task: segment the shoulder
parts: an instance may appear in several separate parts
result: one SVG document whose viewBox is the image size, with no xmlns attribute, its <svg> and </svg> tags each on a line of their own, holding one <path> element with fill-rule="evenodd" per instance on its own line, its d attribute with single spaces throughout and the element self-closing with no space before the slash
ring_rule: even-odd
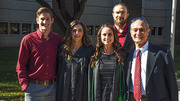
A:
<svg viewBox="0 0 180 101">
<path fill-rule="evenodd" d="M 22 38 L 22 41 L 27 41 L 33 38 L 36 38 L 37 36 L 37 32 L 34 32 L 30 33 L 26 35 Z"/>
<path fill-rule="evenodd" d="M 59 37 L 57 38 L 62 37 L 60 35 L 54 32 L 51 32 L 52 36 L 55 37 Z"/>
<path fill-rule="evenodd" d="M 63 42 L 63 38 L 58 34 L 54 32 L 50 32 L 52 33 L 52 37 L 56 39 L 61 41 L 61 44 Z"/>
<path fill-rule="evenodd" d="M 149 45 L 149 49 L 148 50 L 153 52 L 162 53 L 168 53 L 170 50 L 168 48 L 161 46 L 150 44 Z"/>
<path fill-rule="evenodd" d="M 168 48 L 156 45 L 151 45 L 153 44 L 149 45 L 148 53 L 149 51 L 148 55 L 149 53 L 150 56 L 159 57 L 168 58 L 172 58 L 171 52 L 169 48 L 168 50 Z M 150 55 L 150 54 L 151 54 L 152 55 Z"/>
</svg>

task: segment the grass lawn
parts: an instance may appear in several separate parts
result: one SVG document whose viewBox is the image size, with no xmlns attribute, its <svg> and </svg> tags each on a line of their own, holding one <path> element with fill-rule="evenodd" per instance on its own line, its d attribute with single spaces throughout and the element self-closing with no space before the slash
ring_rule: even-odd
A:
<svg viewBox="0 0 180 101">
<path fill-rule="evenodd" d="M 0 78 L 1 76 L 0 81 L 0 100 L 11 101 L 23 101 L 24 99 L 24 93 L 22 92 L 18 82 L 16 71 L 16 64 L 18 56 L 18 48 L 3 48 L 5 49 L 0 49 Z"/>
<path fill-rule="evenodd" d="M 0 101 L 2 100 L 9 101 L 23 101 L 24 99 L 24 93 L 22 92 L 18 82 L 16 70 L 16 64 L 18 56 L 18 48 L 0 48 Z M 174 60 L 175 66 L 176 74 L 179 79 L 180 77 L 180 47 L 175 47 L 175 62 Z"/>
</svg>

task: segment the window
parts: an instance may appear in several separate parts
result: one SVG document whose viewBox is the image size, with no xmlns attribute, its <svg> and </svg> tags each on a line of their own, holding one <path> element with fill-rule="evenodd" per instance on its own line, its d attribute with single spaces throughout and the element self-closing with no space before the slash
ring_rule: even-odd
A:
<svg viewBox="0 0 180 101">
<path fill-rule="evenodd" d="M 33 32 L 37 30 L 39 26 L 38 24 L 34 24 L 33 27 Z"/>
<path fill-rule="evenodd" d="M 8 23 L 2 22 L 0 22 L 0 34 L 7 34 L 8 32 Z"/>
<path fill-rule="evenodd" d="M 22 34 L 27 34 L 31 32 L 31 24 L 29 24 L 23 23 L 22 26 Z"/>
<path fill-rule="evenodd" d="M 11 23 L 10 26 L 10 33 L 13 34 L 19 34 L 19 23 Z"/>
<path fill-rule="evenodd" d="M 89 35 L 93 35 L 93 26 L 89 26 L 89 24 L 86 28 L 87 34 Z"/>
<path fill-rule="evenodd" d="M 162 35 L 162 30 L 163 28 L 162 27 L 158 27 L 158 35 Z"/>
<path fill-rule="evenodd" d="M 95 34 L 96 36 L 100 28 L 100 26 L 95 26 Z"/>
<path fill-rule="evenodd" d="M 155 35 L 155 33 L 156 27 L 152 27 L 151 30 L 151 35 Z"/>
</svg>

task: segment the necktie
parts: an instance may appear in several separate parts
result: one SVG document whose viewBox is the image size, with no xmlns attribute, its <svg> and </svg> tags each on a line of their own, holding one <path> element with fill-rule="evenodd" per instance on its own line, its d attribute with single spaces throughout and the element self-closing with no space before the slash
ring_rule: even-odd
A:
<svg viewBox="0 0 180 101">
<path fill-rule="evenodd" d="M 137 100 L 135 101 L 140 101 L 141 97 L 141 59 L 140 52 L 141 52 L 139 48 L 137 51 L 135 63 L 135 67 L 134 82 L 134 98 Z"/>
</svg>

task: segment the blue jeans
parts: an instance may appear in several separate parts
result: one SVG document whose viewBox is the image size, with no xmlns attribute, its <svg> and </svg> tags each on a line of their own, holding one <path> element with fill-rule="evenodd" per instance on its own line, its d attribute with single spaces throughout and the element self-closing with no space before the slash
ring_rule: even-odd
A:
<svg viewBox="0 0 180 101">
<path fill-rule="evenodd" d="M 48 86 L 43 85 L 39 85 L 32 83 L 30 83 L 30 84 L 26 90 L 25 91 L 25 101 L 55 101 L 56 97 L 56 92 L 57 84 L 55 81 L 54 83 Z"/>
</svg>

